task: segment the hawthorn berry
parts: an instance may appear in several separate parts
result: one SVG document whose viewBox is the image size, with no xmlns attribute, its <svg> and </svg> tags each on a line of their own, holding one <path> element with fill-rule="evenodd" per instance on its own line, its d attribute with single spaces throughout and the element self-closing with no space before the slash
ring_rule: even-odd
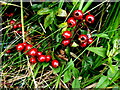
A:
<svg viewBox="0 0 120 90">
<path fill-rule="evenodd" d="M 16 22 L 13 20 L 12 20 L 8 23 L 13 24 Z"/>
<path fill-rule="evenodd" d="M 83 15 L 83 12 L 80 10 L 75 10 L 73 13 L 74 18 L 78 20 L 82 19 Z"/>
<path fill-rule="evenodd" d="M 68 26 L 68 27 L 72 27 L 76 26 L 76 20 L 72 17 L 71 17 L 67 20 Z"/>
<path fill-rule="evenodd" d="M 6 52 L 7 54 L 11 53 L 11 50 L 9 48 Z"/>
<path fill-rule="evenodd" d="M 46 60 L 44 61 L 48 62 L 52 59 L 51 55 L 46 55 Z"/>
<path fill-rule="evenodd" d="M 26 51 L 33 47 L 33 45 L 29 44 L 27 44 L 25 48 Z"/>
<path fill-rule="evenodd" d="M 18 29 L 19 28 L 22 27 L 22 24 L 17 24 Z"/>
<path fill-rule="evenodd" d="M 37 57 L 38 56 L 42 55 L 42 52 L 38 51 L 37 53 Z"/>
<path fill-rule="evenodd" d="M 93 40 L 92 38 L 89 38 L 87 43 L 90 44 L 94 41 Z"/>
<path fill-rule="evenodd" d="M 85 17 L 85 21 L 91 24 L 94 23 L 95 18 L 94 17 L 93 15 L 88 15 Z"/>
<path fill-rule="evenodd" d="M 34 48 L 30 49 L 30 51 L 28 53 L 28 55 L 32 56 L 36 56 L 37 55 L 37 51 L 39 51 L 35 48 Z"/>
<path fill-rule="evenodd" d="M 83 42 L 81 43 L 80 44 L 81 47 L 86 47 L 87 46 L 87 42 Z"/>
<path fill-rule="evenodd" d="M 65 39 L 69 39 L 72 35 L 73 34 L 69 31 L 64 31 L 62 35 Z"/>
<path fill-rule="evenodd" d="M 64 39 L 62 42 L 63 45 L 66 46 L 70 44 L 71 40 L 69 39 Z"/>
<path fill-rule="evenodd" d="M 13 25 L 13 28 L 16 29 L 17 27 L 17 25 Z"/>
<path fill-rule="evenodd" d="M 21 51 L 24 49 L 24 45 L 22 43 L 18 43 L 20 44 L 16 45 L 16 50 Z"/>
<path fill-rule="evenodd" d="M 38 56 L 38 61 L 41 62 L 45 62 L 46 60 L 46 56 L 45 55 L 42 55 Z"/>
<path fill-rule="evenodd" d="M 27 43 L 25 42 L 21 43 L 25 46 L 27 46 Z"/>
<path fill-rule="evenodd" d="M 53 66 L 51 67 L 57 68 L 59 65 L 59 61 L 57 60 L 52 60 L 51 65 Z"/>
<path fill-rule="evenodd" d="M 37 61 L 35 57 L 32 57 L 29 59 L 30 63 L 35 64 Z"/>
<path fill-rule="evenodd" d="M 81 42 L 87 42 L 88 38 L 87 35 L 81 34 L 83 35 L 79 35 L 78 38 L 78 40 Z"/>
</svg>

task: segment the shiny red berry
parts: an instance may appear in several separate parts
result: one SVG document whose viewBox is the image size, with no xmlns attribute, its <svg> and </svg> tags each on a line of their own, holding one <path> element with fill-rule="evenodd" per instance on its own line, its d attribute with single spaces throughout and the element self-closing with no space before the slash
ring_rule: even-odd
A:
<svg viewBox="0 0 120 90">
<path fill-rule="evenodd" d="M 45 62 L 46 60 L 46 56 L 45 55 L 42 55 L 38 56 L 38 61 L 41 62 Z"/>
<path fill-rule="evenodd" d="M 8 16 L 11 17 L 15 14 L 13 13 L 9 13 Z"/>
<path fill-rule="evenodd" d="M 42 55 L 42 52 L 38 51 L 37 53 L 37 57 L 38 56 Z"/>
<path fill-rule="evenodd" d="M 85 18 L 86 22 L 91 23 L 89 24 L 94 23 L 95 18 L 94 17 L 93 15 L 87 15 Z"/>
<path fill-rule="evenodd" d="M 91 38 L 88 39 L 88 44 L 91 44 L 93 41 L 93 39 Z"/>
<path fill-rule="evenodd" d="M 26 51 L 33 47 L 33 45 L 29 44 L 27 44 L 25 48 Z"/>
<path fill-rule="evenodd" d="M 16 45 L 16 50 L 21 51 L 24 49 L 24 45 L 22 43 L 18 43 L 20 44 Z"/>
<path fill-rule="evenodd" d="M 46 55 L 46 60 L 44 61 L 48 62 L 52 59 L 51 55 Z"/>
<path fill-rule="evenodd" d="M 8 23 L 13 24 L 16 22 L 13 20 L 12 20 Z"/>
<path fill-rule="evenodd" d="M 79 41 L 80 39 L 80 42 L 86 42 L 88 39 L 87 35 L 81 34 L 83 35 L 79 35 L 78 38 Z"/>
<path fill-rule="evenodd" d="M 34 64 L 38 62 L 37 61 L 35 57 L 32 57 L 29 59 L 30 63 Z"/>
<path fill-rule="evenodd" d="M 19 28 L 22 27 L 22 24 L 17 24 L 18 29 Z"/>
<path fill-rule="evenodd" d="M 62 42 L 63 45 L 66 46 L 70 44 L 71 40 L 69 39 L 64 39 Z"/>
<path fill-rule="evenodd" d="M 27 46 L 27 43 L 25 42 L 21 43 L 25 46 Z"/>
<path fill-rule="evenodd" d="M 83 12 L 80 10 L 75 10 L 73 13 L 74 18 L 78 20 L 82 19 L 83 17 Z"/>
<path fill-rule="evenodd" d="M 86 47 L 87 46 L 87 42 L 82 42 L 84 43 L 80 43 L 81 48 L 82 47 Z"/>
<path fill-rule="evenodd" d="M 76 20 L 72 17 L 71 17 L 67 20 L 68 26 L 68 27 L 72 27 L 76 26 Z"/>
<path fill-rule="evenodd" d="M 64 31 L 62 35 L 65 39 L 67 39 L 71 38 L 72 34 L 70 31 Z"/>
<path fill-rule="evenodd" d="M 11 50 L 9 48 L 6 52 L 7 54 L 11 53 Z"/>
<path fill-rule="evenodd" d="M 51 67 L 57 68 L 59 65 L 59 61 L 57 60 L 52 60 L 51 65 L 53 66 Z"/>
<path fill-rule="evenodd" d="M 17 27 L 17 25 L 14 25 L 13 28 L 16 29 Z"/>
<path fill-rule="evenodd" d="M 30 51 L 28 53 L 28 55 L 32 56 L 36 56 L 37 55 L 37 51 L 39 51 L 35 48 L 34 48 L 30 49 Z"/>
</svg>

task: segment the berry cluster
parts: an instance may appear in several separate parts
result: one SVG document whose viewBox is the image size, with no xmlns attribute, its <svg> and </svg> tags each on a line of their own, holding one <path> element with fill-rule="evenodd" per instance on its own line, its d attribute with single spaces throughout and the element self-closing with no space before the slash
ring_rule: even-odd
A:
<svg viewBox="0 0 120 90">
<path fill-rule="evenodd" d="M 95 20 L 93 15 L 92 15 L 89 13 L 88 15 L 84 16 L 83 12 L 80 10 L 75 10 L 73 13 L 73 17 L 68 18 L 67 22 L 68 26 L 69 27 L 73 27 L 77 25 L 77 19 L 79 21 L 80 19 L 80 23 L 82 23 L 86 25 L 85 23 L 89 23 L 90 24 L 94 23 L 94 19 Z M 80 43 L 79 45 L 82 47 L 85 47 L 93 42 L 93 39 L 92 38 L 87 36 L 87 35 L 82 34 L 78 36 L 78 41 L 79 39 Z M 70 38 L 72 37 L 72 33 L 69 31 L 64 31 L 62 35 L 64 38 L 62 41 L 62 44 L 65 46 L 69 45 L 71 43 L 71 39 Z"/>
<path fill-rule="evenodd" d="M 94 23 L 94 19 L 95 20 L 93 15 L 89 15 L 91 14 L 85 16 L 85 19 L 83 18 L 84 16 L 82 11 L 80 10 L 75 10 L 73 13 L 73 17 L 71 17 L 67 20 L 68 26 L 68 27 L 72 27 L 76 26 L 77 22 L 76 20 L 86 21 L 86 22 L 91 24 Z"/>
<path fill-rule="evenodd" d="M 80 41 L 80 46 L 82 47 L 86 47 L 87 45 L 88 43 L 88 45 L 92 43 L 93 41 L 93 40 L 90 36 L 90 38 L 86 35 L 83 34 L 78 36 L 78 40 Z"/>
<path fill-rule="evenodd" d="M 33 45 L 25 43 L 20 43 L 16 45 L 16 50 L 19 52 L 23 51 L 25 54 L 30 56 L 30 60 L 29 58 L 30 63 L 34 64 L 38 62 L 36 61 L 43 62 L 50 62 L 50 61 L 52 62 L 51 63 L 52 67 L 57 68 L 59 65 L 59 61 L 58 60 L 54 60 L 51 61 L 51 58 L 52 59 L 51 55 L 43 55 L 42 52 L 38 51 L 37 48 L 33 48 L 32 49 Z"/>
</svg>

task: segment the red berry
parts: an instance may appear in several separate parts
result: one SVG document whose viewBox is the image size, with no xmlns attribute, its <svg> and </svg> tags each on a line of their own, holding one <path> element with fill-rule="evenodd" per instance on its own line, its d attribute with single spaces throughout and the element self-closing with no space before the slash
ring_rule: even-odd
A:
<svg viewBox="0 0 120 90">
<path fill-rule="evenodd" d="M 45 55 L 42 55 L 38 56 L 38 61 L 41 62 L 45 62 L 46 60 L 46 56 Z"/>
<path fill-rule="evenodd" d="M 29 44 L 27 44 L 25 48 L 26 51 L 33 47 L 33 45 Z"/>
<path fill-rule="evenodd" d="M 28 55 L 35 56 L 37 55 L 37 51 L 39 51 L 35 48 L 34 48 L 30 49 L 30 51 L 28 53 Z"/>
<path fill-rule="evenodd" d="M 22 24 L 17 24 L 18 29 L 19 28 L 22 27 Z"/>
<path fill-rule="evenodd" d="M 74 18 L 78 20 L 82 19 L 83 15 L 83 12 L 80 10 L 75 10 L 73 13 Z"/>
<path fill-rule="evenodd" d="M 32 57 L 29 59 L 30 63 L 35 64 L 37 61 L 35 57 Z"/>
<path fill-rule="evenodd" d="M 15 14 L 13 13 L 8 14 L 9 17 L 11 17 Z"/>
<path fill-rule="evenodd" d="M 78 38 L 79 41 L 80 39 L 80 42 L 86 42 L 88 39 L 87 35 L 81 34 L 83 35 L 79 35 Z"/>
<path fill-rule="evenodd" d="M 9 48 L 6 52 L 7 54 L 11 53 L 11 50 Z"/>
<path fill-rule="evenodd" d="M 74 27 L 76 24 L 76 20 L 72 17 L 70 17 L 67 21 L 69 27 Z"/>
<path fill-rule="evenodd" d="M 52 59 L 51 55 L 47 55 L 46 58 L 46 62 L 48 62 Z"/>
<path fill-rule="evenodd" d="M 52 64 L 51 62 L 52 66 L 52 67 L 56 68 L 60 65 L 59 64 L 58 60 L 52 60 Z"/>
<path fill-rule="evenodd" d="M 87 42 L 82 42 L 84 43 L 80 43 L 81 48 L 82 47 L 86 47 L 87 46 Z"/>
<path fill-rule="evenodd" d="M 37 57 L 38 56 L 42 55 L 42 52 L 38 51 L 37 53 Z"/>
<path fill-rule="evenodd" d="M 13 28 L 16 29 L 17 27 L 17 25 L 14 25 Z"/>
<path fill-rule="evenodd" d="M 21 43 L 25 46 L 27 46 L 27 43 L 25 42 Z"/>
<path fill-rule="evenodd" d="M 24 49 L 24 45 L 21 43 L 19 43 L 16 47 L 16 48 L 18 51 L 22 51 Z"/>
<path fill-rule="evenodd" d="M 88 39 L 88 44 L 91 44 L 93 41 L 93 39 L 91 38 Z"/>
<path fill-rule="evenodd" d="M 64 31 L 62 35 L 65 39 L 69 39 L 72 35 L 73 34 L 69 31 Z"/>
<path fill-rule="evenodd" d="M 13 20 L 12 20 L 8 23 L 13 24 L 16 22 Z"/>
<path fill-rule="evenodd" d="M 63 45 L 66 46 L 70 44 L 71 40 L 69 39 L 64 39 L 62 42 Z"/>
<path fill-rule="evenodd" d="M 94 23 L 95 18 L 94 17 L 93 15 L 87 15 L 85 18 L 86 22 L 90 23 Z"/>
</svg>

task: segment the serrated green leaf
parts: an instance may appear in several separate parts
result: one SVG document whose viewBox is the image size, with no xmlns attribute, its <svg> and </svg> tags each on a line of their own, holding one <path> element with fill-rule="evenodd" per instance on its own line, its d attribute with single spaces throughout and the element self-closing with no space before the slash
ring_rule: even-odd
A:
<svg viewBox="0 0 120 90">
<path fill-rule="evenodd" d="M 54 74 L 61 72 L 60 71 L 60 67 L 56 68 L 52 68 Z"/>
<path fill-rule="evenodd" d="M 46 29 L 49 25 L 53 23 L 54 19 L 54 13 L 52 12 L 48 15 L 47 16 L 44 21 L 44 26 Z"/>
<path fill-rule="evenodd" d="M 100 56 L 104 58 L 105 56 L 106 58 L 106 49 L 101 47 L 88 47 L 87 50 L 88 50 L 95 53 Z"/>
<path fill-rule="evenodd" d="M 109 39 L 109 36 L 106 34 L 103 33 L 99 34 L 95 35 L 95 36 L 103 38 Z"/>
<path fill-rule="evenodd" d="M 99 81 L 96 87 L 97 88 L 104 88 L 108 86 L 110 81 L 109 80 L 107 76 L 102 76 Z"/>
<path fill-rule="evenodd" d="M 72 83 L 72 88 L 80 88 L 80 81 L 78 79 L 74 79 L 74 81 Z"/>
<path fill-rule="evenodd" d="M 66 17 L 67 16 L 67 12 L 64 10 L 60 8 L 59 10 L 58 8 L 58 12 L 57 16 L 62 17 Z"/>
<path fill-rule="evenodd" d="M 70 81 L 71 79 L 71 75 L 72 75 L 70 71 L 71 70 L 67 70 L 64 74 L 64 80 L 62 80 L 66 83 Z"/>
<path fill-rule="evenodd" d="M 69 69 L 70 69 L 74 68 L 74 64 L 71 58 L 70 62 L 68 62 L 66 66 L 68 67 L 69 65 Z"/>
<path fill-rule="evenodd" d="M 72 71 L 73 76 L 76 78 L 80 77 L 79 76 L 79 70 L 77 68 L 73 68 Z"/>
<path fill-rule="evenodd" d="M 49 63 L 43 62 L 42 64 L 44 69 L 46 67 L 50 64 Z"/>
<path fill-rule="evenodd" d="M 118 69 L 118 66 L 113 66 L 112 68 L 113 68 L 113 70 L 110 69 L 108 70 L 107 75 L 109 78 L 113 78 L 118 71 L 119 69 Z M 114 70 L 114 71 L 113 71 Z"/>
<path fill-rule="evenodd" d="M 39 10 L 38 10 L 37 14 L 39 15 L 43 15 L 51 13 L 52 10 L 48 8 L 43 8 Z"/>
</svg>

